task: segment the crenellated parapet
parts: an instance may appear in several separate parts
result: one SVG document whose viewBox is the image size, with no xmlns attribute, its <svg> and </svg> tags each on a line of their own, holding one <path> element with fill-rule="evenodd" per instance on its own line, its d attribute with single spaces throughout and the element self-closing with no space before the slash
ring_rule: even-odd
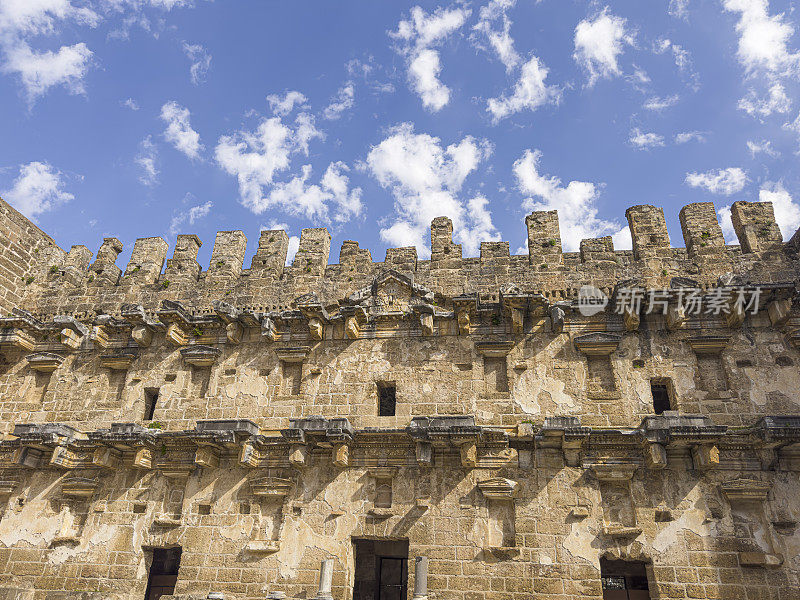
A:
<svg viewBox="0 0 800 600">
<path fill-rule="evenodd" d="M 726 245 L 713 203 L 697 203 L 684 206 L 679 215 L 685 248 L 671 246 L 663 209 L 649 205 L 637 205 L 626 210 L 633 250 L 618 249 L 610 236 L 578 241 L 579 252 L 564 252 L 557 211 L 538 211 L 525 216 L 528 254 L 512 255 L 509 242 L 482 242 L 479 257 L 464 257 L 461 245 L 453 242 L 453 223 L 448 217 L 437 217 L 431 224 L 431 259 L 420 261 L 416 247 L 388 248 L 383 262 L 374 262 L 371 252 L 350 239 L 342 243 L 338 264 L 329 264 L 331 235 L 325 228 L 303 229 L 296 256 L 286 265 L 290 237 L 282 230 L 262 230 L 257 250 L 245 268 L 247 240 L 243 231 L 218 232 L 207 267 L 196 261 L 202 242 L 196 235 L 179 235 L 171 258 L 167 259 L 168 245 L 161 237 L 137 239 L 124 272 L 115 262 L 123 247 L 118 238 L 105 238 L 93 262 L 90 248 L 78 244 L 66 253 L 57 248 L 42 255 L 42 262 L 25 267 L 32 275 L 20 275 L 23 295 L 5 309 L 24 305 L 40 315 L 75 314 L 93 306 L 97 313 L 116 313 L 122 304 L 138 304 L 156 310 L 162 300 L 176 300 L 192 307 L 208 306 L 220 300 L 262 311 L 287 309 L 295 297 L 315 292 L 323 305 L 354 293 L 383 271 L 396 271 L 438 293 L 454 297 L 466 293 L 493 295 L 504 285 L 512 284 L 554 300 L 574 298 L 580 286 L 588 284 L 611 290 L 621 281 L 634 280 L 647 287 L 666 287 L 674 277 L 687 277 L 705 286 L 717 285 L 721 278 L 737 277 L 743 281 L 795 280 L 799 245 L 795 240 L 784 244 L 770 203 L 735 202 L 730 212 L 740 245 Z"/>
</svg>

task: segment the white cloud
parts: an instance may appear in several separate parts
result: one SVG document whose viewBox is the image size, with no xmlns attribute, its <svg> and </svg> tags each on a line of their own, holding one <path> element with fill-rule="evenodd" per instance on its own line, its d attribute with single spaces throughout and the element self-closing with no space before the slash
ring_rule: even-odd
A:
<svg viewBox="0 0 800 600">
<path fill-rule="evenodd" d="M 495 123 L 511 114 L 526 110 L 534 110 L 548 103 L 559 103 L 561 96 L 561 90 L 554 86 L 546 85 L 545 80 L 548 74 L 548 70 L 535 56 L 522 66 L 520 77 L 511 96 L 503 96 L 499 98 L 489 98 L 487 105 L 487 111 L 491 113 Z"/>
<path fill-rule="evenodd" d="M 621 245 L 625 247 L 625 237 L 624 228 L 617 223 L 598 218 L 597 200 L 599 196 L 598 186 L 589 182 L 571 181 L 564 187 L 559 177 L 543 175 L 539 170 L 539 164 L 542 154 L 539 150 L 527 150 L 514 164 L 513 169 L 519 191 L 530 196 L 523 201 L 522 206 L 527 212 L 536 211 L 558 210 L 560 231 L 565 251 L 577 251 L 581 240 L 612 234 Z"/>
<path fill-rule="evenodd" d="M 754 89 L 750 89 L 747 95 L 739 100 L 738 105 L 739 109 L 747 112 L 750 116 L 764 118 L 769 116 L 774 113 L 779 113 L 783 114 L 788 113 L 791 108 L 791 101 L 787 95 L 783 86 L 780 82 L 775 82 L 770 86 L 767 97 L 759 97 Z"/>
<path fill-rule="evenodd" d="M 133 111 L 137 111 L 141 109 L 140 108 L 137 102 L 133 98 L 129 98 L 124 101 L 120 101 L 120 105 L 124 107 L 128 108 Z"/>
<path fill-rule="evenodd" d="M 656 147 L 664 146 L 665 142 L 663 136 L 652 132 L 646 133 L 642 132 L 638 127 L 631 130 L 629 137 L 629 141 L 635 148 L 647 150 Z"/>
<path fill-rule="evenodd" d="M 187 210 L 176 215 L 172 218 L 169 231 L 171 235 L 176 235 L 185 223 L 192 225 L 198 220 L 208 215 L 210 212 L 213 205 L 212 201 L 208 201 L 203 204 L 191 207 Z"/>
<path fill-rule="evenodd" d="M 740 192 L 744 187 L 748 179 L 745 171 L 737 167 L 707 171 L 703 173 L 692 172 L 686 174 L 685 183 L 691 187 L 702 188 L 714 194 L 729 195 Z"/>
<path fill-rule="evenodd" d="M 440 139 L 426 134 L 415 133 L 412 123 L 404 123 L 392 129 L 388 137 L 371 149 L 367 156 L 366 167 L 382 186 L 390 190 L 395 200 L 395 213 L 392 224 L 380 230 L 381 238 L 388 243 L 400 246 L 416 246 L 423 258 L 430 255 L 426 237 L 431 221 L 438 216 L 449 216 L 453 221 L 455 241 L 464 244 L 465 252 L 475 254 L 481 241 L 499 240 L 499 234 L 493 227 L 484 197 L 477 196 L 465 203 L 459 199 L 459 194 L 467 178 L 492 152 L 489 142 L 467 136 L 459 142 L 443 147 Z"/>
<path fill-rule="evenodd" d="M 348 167 L 342 161 L 329 164 L 318 185 L 310 183 L 313 170 L 311 165 L 302 165 L 299 174 L 286 181 L 276 181 L 276 176 L 289 170 L 294 154 L 308 155 L 310 142 L 314 139 L 323 137 L 323 133 L 316 128 L 313 116 L 302 112 L 295 120 L 294 128 L 283 123 L 279 117 L 262 119 L 255 131 L 242 131 L 220 137 L 215 152 L 217 163 L 228 173 L 238 178 L 241 203 L 257 215 L 277 207 L 289 214 L 303 216 L 309 219 L 325 221 L 329 220 L 331 204 L 337 208 L 334 220 L 342 222 L 359 215 L 362 209 L 360 188 L 349 189 Z"/>
<path fill-rule="evenodd" d="M 680 99 L 677 94 L 666 97 L 651 97 L 643 104 L 643 108 L 653 111 L 661 111 L 671 107 L 678 103 Z"/>
<path fill-rule="evenodd" d="M 589 78 L 587 86 L 592 87 L 599 78 L 610 78 L 621 75 L 618 60 L 624 49 L 624 45 L 633 45 L 634 41 L 632 34 L 626 30 L 627 19 L 610 15 L 607 7 L 592 20 L 584 19 L 575 27 L 573 59 L 588 73 Z"/>
<path fill-rule="evenodd" d="M 780 182 L 776 183 L 766 182 L 759 192 L 759 201 L 764 202 L 772 202 L 777 223 L 785 240 L 788 240 L 797 230 L 800 226 L 800 206 L 793 200 L 791 195 L 787 191 Z"/>
<path fill-rule="evenodd" d="M 390 36 L 399 42 L 398 52 L 406 58 L 408 67 L 408 78 L 412 88 L 420 97 L 425 108 L 435 112 L 439 111 L 449 102 L 450 90 L 439 78 L 441 71 L 440 54 L 432 47 L 442 43 L 451 35 L 462 27 L 471 13 L 469 9 L 461 7 L 447 9 L 439 8 L 431 13 L 426 13 L 419 5 L 411 8 L 410 19 L 399 21 L 397 32 L 390 32 Z"/>
<path fill-rule="evenodd" d="M 201 44 L 189 44 L 184 41 L 183 46 L 184 53 L 192 62 L 190 69 L 191 80 L 194 85 L 198 85 L 204 81 L 210 67 L 212 58 L 209 52 Z"/>
<path fill-rule="evenodd" d="M 473 30 L 483 35 L 506 68 L 510 72 L 521 62 L 521 58 L 514 46 L 514 41 L 510 34 L 510 28 L 512 24 L 506 12 L 516 5 L 516 0 L 490 0 L 488 4 L 480 9 L 478 24 L 474 25 Z M 495 27 L 498 21 L 502 22 L 502 29 Z"/>
<path fill-rule="evenodd" d="M 145 185 L 152 187 L 158 183 L 158 178 L 159 172 L 156 165 L 158 154 L 158 150 L 149 135 L 139 144 L 139 152 L 133 161 L 140 169 L 139 181 Z"/>
<path fill-rule="evenodd" d="M 783 129 L 795 133 L 800 141 L 800 112 L 797 117 L 794 121 L 785 123 L 783 126 Z"/>
<path fill-rule="evenodd" d="M 74 195 L 63 190 L 62 173 L 47 163 L 38 161 L 22 165 L 11 189 L 4 191 L 0 194 L 6 201 L 27 217 L 35 220 L 38 215 L 51 210 L 73 199 Z"/>
<path fill-rule="evenodd" d="M 705 142 L 706 140 L 704 132 L 700 131 L 690 131 L 686 132 L 680 132 L 675 135 L 675 144 L 683 144 L 692 141 Z"/>
<path fill-rule="evenodd" d="M 735 244 L 739 242 L 732 224 L 731 213 L 731 205 L 727 205 L 718 209 L 717 212 L 725 241 L 728 243 Z"/>
<path fill-rule="evenodd" d="M 723 6 L 727 11 L 740 13 L 740 19 L 736 26 L 736 30 L 739 35 L 737 55 L 740 62 L 748 73 L 761 72 L 773 75 L 782 75 L 795 72 L 800 64 L 800 54 L 790 51 L 788 44 L 794 32 L 793 26 L 784 20 L 784 14 L 769 15 L 769 0 L 723 0 Z"/>
<path fill-rule="evenodd" d="M 83 81 L 89 67 L 89 62 L 93 54 L 86 44 L 81 42 L 70 46 L 63 46 L 57 51 L 36 52 L 25 43 L 21 42 L 6 51 L 6 60 L 3 66 L 3 72 L 18 74 L 26 90 L 29 101 L 33 101 L 53 87 L 64 86 L 71 94 L 80 94 L 85 92 Z"/>
<path fill-rule="evenodd" d="M 353 82 L 348 82 L 339 89 L 336 95 L 331 101 L 329 105 L 323 110 L 323 115 L 326 119 L 331 120 L 339 119 L 344 112 L 352 108 L 354 104 L 354 96 L 355 88 Z"/>
<path fill-rule="evenodd" d="M 771 142 L 767 140 L 763 140 L 760 142 L 756 142 L 748 140 L 746 143 L 748 150 L 753 158 L 758 154 L 763 153 L 774 158 L 780 156 L 780 153 L 772 148 Z"/>
<path fill-rule="evenodd" d="M 659 38 L 653 45 L 653 51 L 657 54 L 663 54 L 669 51 L 672 53 L 675 64 L 682 71 L 687 70 L 691 65 L 691 58 L 689 52 L 685 50 L 682 46 L 675 44 L 668 38 Z"/>
<path fill-rule="evenodd" d="M 275 115 L 281 116 L 285 116 L 292 112 L 296 106 L 299 108 L 304 108 L 308 100 L 305 95 L 298 91 L 287 91 L 283 96 L 275 94 L 268 95 L 266 99 Z"/>
<path fill-rule="evenodd" d="M 784 240 L 788 240 L 797 230 L 800 226 L 800 207 L 781 183 L 766 182 L 759 192 L 759 202 L 772 202 L 776 221 L 782 233 Z M 739 243 L 731 219 L 731 204 L 720 208 L 717 212 L 719 216 L 725 240 L 729 243 Z"/>
<path fill-rule="evenodd" d="M 0 5 L 0 47 L 3 57 L 1 65 L 3 72 L 19 75 L 30 103 L 53 87 L 63 86 L 72 94 L 84 93 L 83 80 L 88 70 L 93 53 L 84 42 L 62 46 L 55 50 L 37 51 L 30 46 L 30 38 L 56 35 L 59 23 L 66 21 L 72 21 L 80 25 L 94 27 L 100 22 L 100 16 L 89 8 L 73 6 L 70 0 L 4 0 Z"/>
<path fill-rule="evenodd" d="M 174 100 L 163 104 L 160 117 L 167 125 L 164 135 L 165 139 L 172 144 L 178 150 L 193 160 L 200 159 L 200 152 L 205 148 L 200 142 L 200 135 L 190 126 L 190 113 L 188 109 L 179 105 Z"/>
<path fill-rule="evenodd" d="M 670 0 L 669 7 L 668 11 L 670 15 L 677 18 L 688 19 L 688 10 L 689 0 Z"/>
</svg>

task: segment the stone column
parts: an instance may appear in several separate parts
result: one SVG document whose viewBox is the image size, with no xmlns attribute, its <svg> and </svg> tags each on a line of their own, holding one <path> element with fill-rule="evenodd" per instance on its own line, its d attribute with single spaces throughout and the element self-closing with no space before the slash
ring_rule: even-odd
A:
<svg viewBox="0 0 800 600">
<path fill-rule="evenodd" d="M 418 556 L 415 560 L 415 576 L 413 600 L 427 600 L 428 598 L 427 580 L 428 576 L 428 557 L 422 556 Z"/>
<path fill-rule="evenodd" d="M 334 560 L 330 558 L 322 561 L 321 562 L 318 592 L 314 600 L 334 600 L 331 592 Z"/>
</svg>

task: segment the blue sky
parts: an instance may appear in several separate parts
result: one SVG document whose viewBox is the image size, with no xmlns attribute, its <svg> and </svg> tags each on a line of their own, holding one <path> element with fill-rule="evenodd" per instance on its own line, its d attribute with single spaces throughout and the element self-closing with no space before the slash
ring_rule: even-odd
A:
<svg viewBox="0 0 800 600">
<path fill-rule="evenodd" d="M 480 241 L 508 240 L 514 253 L 525 252 L 524 215 L 532 210 L 559 209 L 564 248 L 576 251 L 582 238 L 613 234 L 617 249 L 631 247 L 623 211 L 633 204 L 663 205 L 674 245 L 682 245 L 677 211 L 689 202 L 714 201 L 729 241 L 735 242 L 726 208 L 735 200 L 772 200 L 786 239 L 800 226 L 800 32 L 800 16 L 788 0 L 622 0 L 608 3 L 579 0 L 484 0 L 468 2 L 201 0 L 0 0 L 0 195 L 32 218 L 62 245 L 84 244 L 95 252 L 104 236 L 117 236 L 124 242 L 123 265 L 137 237 L 162 236 L 172 245 L 178 233 L 197 233 L 204 242 L 199 259 L 207 265 L 216 230 L 243 229 L 249 239 L 248 265 L 262 227 L 286 227 L 295 247 L 302 227 L 325 226 L 333 233 L 332 262 L 343 240 L 355 239 L 381 261 L 387 247 L 417 245 L 421 259 L 429 255 L 429 222 L 435 215 L 449 215 L 466 256 L 478 255 Z"/>
</svg>

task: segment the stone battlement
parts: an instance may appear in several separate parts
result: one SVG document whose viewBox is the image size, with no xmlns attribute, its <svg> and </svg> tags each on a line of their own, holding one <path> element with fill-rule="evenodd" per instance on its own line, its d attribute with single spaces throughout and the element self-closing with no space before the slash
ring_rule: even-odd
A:
<svg viewBox="0 0 800 600">
<path fill-rule="evenodd" d="M 452 220 L 438 216 L 431 224 L 431 260 L 419 260 L 416 247 L 388 248 L 383 262 L 374 262 L 370 251 L 349 240 L 342 243 L 338 264 L 329 264 L 331 236 L 325 228 L 303 229 L 299 248 L 290 266 L 286 264 L 289 240 L 285 230 L 262 230 L 258 249 L 245 269 L 247 239 L 242 231 L 218 231 L 207 270 L 196 260 L 202 241 L 194 234 L 179 235 L 170 259 L 168 244 L 160 237 L 138 238 L 125 270 L 115 263 L 124 246 L 118 238 L 105 238 L 95 256 L 85 245 L 75 245 L 66 253 L 50 241 L 45 251 L 10 270 L 14 301 L 0 306 L 6 313 L 23 303 L 34 315 L 79 314 L 96 310 L 116 315 L 123 303 L 136 303 L 155 310 L 163 300 L 180 301 L 192 310 L 220 300 L 258 311 L 287 309 L 294 298 L 310 292 L 317 293 L 322 303 L 335 302 L 366 286 L 380 272 L 394 269 L 439 294 L 450 296 L 467 293 L 493 294 L 507 282 L 556 300 L 573 297 L 580 286 L 588 283 L 610 292 L 618 281 L 633 279 L 653 287 L 666 287 L 673 277 L 690 277 L 703 286 L 715 285 L 719 278 L 732 272 L 742 280 L 792 280 L 800 235 L 784 244 L 771 203 L 734 202 L 732 220 L 740 245 L 726 245 L 712 202 L 689 204 L 679 212 L 685 248 L 672 247 L 662 209 L 651 205 L 634 206 L 626 210 L 633 250 L 615 250 L 611 236 L 581 240 L 579 252 L 563 252 L 557 211 L 534 212 L 526 217 L 528 255 L 511 255 L 509 242 L 482 242 L 479 257 L 463 257 L 461 245 L 453 243 Z M 2 202 L 5 229 L 25 218 Z"/>
</svg>

